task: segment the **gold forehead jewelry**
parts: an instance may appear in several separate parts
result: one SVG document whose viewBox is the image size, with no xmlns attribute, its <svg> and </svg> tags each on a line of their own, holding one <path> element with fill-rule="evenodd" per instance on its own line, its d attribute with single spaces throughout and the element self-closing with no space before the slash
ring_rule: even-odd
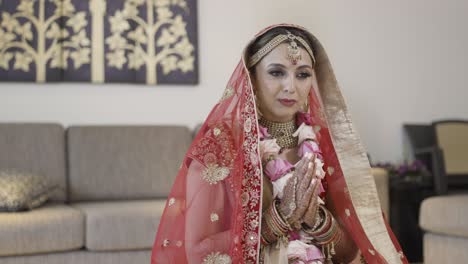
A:
<svg viewBox="0 0 468 264">
<path fill-rule="evenodd" d="M 260 61 L 260 60 L 277 46 L 285 41 L 289 41 L 288 52 L 288 59 L 295 65 L 301 58 L 299 47 L 296 40 L 300 42 L 305 48 L 311 57 L 312 61 L 312 65 L 315 65 L 315 58 L 311 48 L 305 40 L 301 37 L 295 35 L 288 31 L 287 34 L 282 34 L 278 35 L 271 40 L 264 46 L 259 50 L 250 58 L 247 66 L 250 68 Z"/>
</svg>

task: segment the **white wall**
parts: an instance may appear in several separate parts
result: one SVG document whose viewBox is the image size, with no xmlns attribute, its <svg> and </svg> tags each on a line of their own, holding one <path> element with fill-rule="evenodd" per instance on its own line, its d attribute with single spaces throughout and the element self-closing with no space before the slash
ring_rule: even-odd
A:
<svg viewBox="0 0 468 264">
<path fill-rule="evenodd" d="M 284 22 L 301 24 L 315 33 L 327 50 L 351 112 L 355 125 L 374 160 L 387 160 L 398 161 L 403 159 L 403 146 L 401 126 L 403 122 L 427 122 L 439 118 L 468 118 L 468 105 L 464 103 L 468 96 L 466 69 L 468 65 L 468 32 L 465 28 L 468 22 L 468 1 L 446 0 L 400 0 L 386 1 L 364 0 L 347 1 L 329 0 L 316 1 L 306 0 L 229 0 L 205 0 L 198 3 L 199 10 L 200 84 L 196 86 L 156 86 L 69 84 L 48 84 L 0 83 L 0 122 L 12 121 L 16 122 L 47 121 L 61 122 L 65 125 L 78 124 L 186 124 L 192 127 L 205 118 L 214 103 L 219 99 L 226 83 L 238 61 L 243 47 L 256 32 L 270 24 Z"/>
</svg>

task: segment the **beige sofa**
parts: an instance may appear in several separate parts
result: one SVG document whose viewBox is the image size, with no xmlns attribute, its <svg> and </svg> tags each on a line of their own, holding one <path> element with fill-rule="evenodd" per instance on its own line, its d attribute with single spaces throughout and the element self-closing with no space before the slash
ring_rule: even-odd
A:
<svg viewBox="0 0 468 264">
<path fill-rule="evenodd" d="M 44 175 L 62 187 L 63 192 L 55 194 L 45 205 L 30 211 L 10 213 L 0 213 L 0 264 L 34 264 L 38 263 L 59 264 L 98 264 L 130 264 L 149 264 L 151 250 L 160 217 L 163 211 L 166 199 L 181 161 L 192 139 L 192 133 L 187 127 L 175 126 L 73 126 L 66 129 L 58 124 L 5 124 L 0 124 L 0 168 L 17 168 Z M 388 175 L 384 169 L 373 169 L 384 210 L 388 216 Z"/>
<path fill-rule="evenodd" d="M 31 211 L 12 213 L 0 213 L 0 263 L 4 264 L 61 263 L 90 263 L 108 264 L 150 263 L 150 252 L 160 217 L 164 208 L 165 202 L 180 162 L 192 139 L 191 131 L 187 127 L 167 126 L 76 126 L 65 129 L 59 124 L 0 124 L 0 168 L 14 168 L 26 170 L 47 176 L 62 187 L 64 191 L 55 195 L 46 205 Z"/>
<path fill-rule="evenodd" d="M 431 197 L 424 200 L 421 206 L 419 219 L 420 227 L 425 231 L 424 238 L 424 247 L 423 251 L 425 264 L 445 263 L 468 263 L 468 193 L 463 194 L 455 194 Z"/>
<path fill-rule="evenodd" d="M 423 249 L 424 263 L 428 264 L 437 263 L 468 263 L 468 149 L 468 120 L 460 120 L 446 119 L 432 122 L 432 124 L 413 126 L 422 131 L 417 137 L 424 139 L 428 142 L 422 141 L 419 148 L 415 148 L 415 152 L 420 159 L 426 158 L 432 173 L 434 181 L 434 191 L 437 196 L 426 198 L 420 206 L 419 225 L 424 231 Z"/>
</svg>

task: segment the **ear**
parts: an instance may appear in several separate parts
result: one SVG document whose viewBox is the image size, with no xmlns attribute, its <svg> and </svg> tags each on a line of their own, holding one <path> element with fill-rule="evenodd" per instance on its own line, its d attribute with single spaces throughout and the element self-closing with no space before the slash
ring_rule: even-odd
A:
<svg viewBox="0 0 468 264">
<path fill-rule="evenodd" d="M 257 76 L 256 72 L 257 72 L 255 69 L 255 67 L 250 70 L 250 75 L 252 83 L 254 83 L 256 80 L 256 74 Z"/>
<path fill-rule="evenodd" d="M 254 94 L 257 94 L 257 88 L 256 90 L 257 84 L 256 72 L 255 71 L 251 71 L 250 74 L 250 79 L 253 87 L 252 87 Z"/>
</svg>

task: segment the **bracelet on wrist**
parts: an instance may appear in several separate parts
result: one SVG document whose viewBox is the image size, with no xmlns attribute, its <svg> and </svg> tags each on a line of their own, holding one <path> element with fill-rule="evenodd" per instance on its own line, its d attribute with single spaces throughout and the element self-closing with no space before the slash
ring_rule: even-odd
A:
<svg viewBox="0 0 468 264">
<path fill-rule="evenodd" d="M 278 238 L 283 238 L 287 237 L 289 232 L 291 229 L 289 224 L 285 221 L 284 221 L 276 207 L 277 201 L 278 200 L 274 200 L 271 205 L 266 211 L 262 218 L 262 224 L 264 227 L 262 228 L 261 241 L 264 245 L 270 244 L 278 240 Z"/>
<path fill-rule="evenodd" d="M 319 205 L 318 212 L 317 214 L 321 220 L 320 222 L 314 224 L 314 227 L 310 228 L 304 228 L 304 231 L 308 234 L 314 237 L 319 236 L 327 231 L 331 223 L 331 219 L 332 219 L 331 215 L 325 207 L 321 205 Z"/>
<path fill-rule="evenodd" d="M 311 227 L 305 223 L 302 224 L 302 229 L 307 233 L 313 232 L 317 230 L 323 223 L 325 219 L 325 215 L 323 209 L 322 210 L 319 206 L 317 209 L 317 213 L 316 213 L 314 225 Z"/>
</svg>

